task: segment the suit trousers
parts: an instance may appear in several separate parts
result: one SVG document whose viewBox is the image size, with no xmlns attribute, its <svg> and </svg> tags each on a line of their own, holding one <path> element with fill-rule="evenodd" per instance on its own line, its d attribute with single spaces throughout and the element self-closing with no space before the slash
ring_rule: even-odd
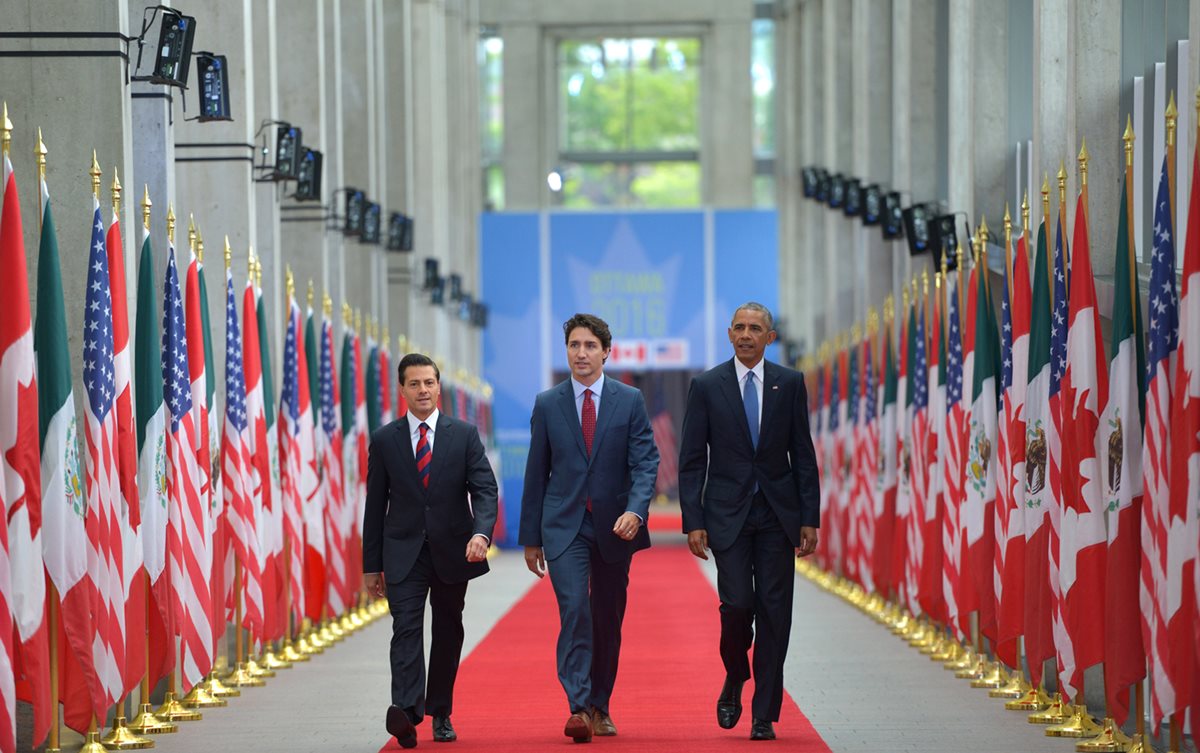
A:
<svg viewBox="0 0 1200 753">
<path fill-rule="evenodd" d="M 746 681 L 752 676 L 747 654 L 753 642 L 753 668 L 754 690 L 752 713 L 754 718 L 769 721 L 778 721 L 783 697 L 783 670 L 790 634 L 794 589 L 794 550 L 777 517 L 762 493 L 754 494 L 748 515 L 740 533 L 732 545 L 726 549 L 713 551 L 717 567 L 721 622 L 720 653 L 728 676 L 735 681 Z"/>
<path fill-rule="evenodd" d="M 605 562 L 599 553 L 591 512 L 585 512 L 580 531 L 561 556 L 546 563 L 559 608 L 560 631 L 557 643 L 557 672 L 572 713 L 584 711 L 593 706 L 607 713 L 617 674 L 621 641 L 621 627 L 626 607 L 631 555 L 616 563 Z"/>
<path fill-rule="evenodd" d="M 447 583 L 439 579 L 433 567 L 429 546 L 426 541 L 409 575 L 397 584 L 387 583 L 388 602 L 393 621 L 393 631 L 390 648 L 392 704 L 405 710 L 414 724 L 422 722 L 427 709 L 433 716 L 449 716 L 452 711 L 453 688 L 457 673 L 464 639 L 464 631 L 462 618 L 467 582 Z M 431 640 L 428 683 L 426 679 L 423 630 L 425 606 L 427 598 L 432 611 Z"/>
</svg>

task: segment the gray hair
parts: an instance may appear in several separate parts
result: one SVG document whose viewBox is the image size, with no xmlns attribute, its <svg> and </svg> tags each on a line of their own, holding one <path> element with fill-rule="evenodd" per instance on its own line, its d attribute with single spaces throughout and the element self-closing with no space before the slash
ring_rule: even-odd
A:
<svg viewBox="0 0 1200 753">
<path fill-rule="evenodd" d="M 774 322 L 772 312 L 766 307 L 758 302 L 750 301 L 737 307 L 733 314 L 733 318 L 736 318 L 738 312 L 745 310 L 757 312 L 761 313 L 765 318 L 768 332 L 774 330 Z"/>
</svg>

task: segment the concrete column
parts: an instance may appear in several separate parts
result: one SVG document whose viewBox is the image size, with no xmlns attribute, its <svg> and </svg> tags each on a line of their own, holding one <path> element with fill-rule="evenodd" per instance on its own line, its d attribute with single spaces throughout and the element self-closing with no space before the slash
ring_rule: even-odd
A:
<svg viewBox="0 0 1200 753">
<path fill-rule="evenodd" d="M 891 182 L 891 154 L 892 82 L 890 77 L 879 74 L 889 66 L 892 57 L 891 40 L 891 0 L 854 0 L 852 8 L 852 47 L 857 51 L 852 64 L 853 153 L 852 172 L 865 186 L 875 182 L 885 187 Z M 851 219 L 855 262 L 853 271 L 855 282 L 854 319 L 864 321 L 868 306 L 881 310 L 883 301 L 891 286 L 893 260 L 891 245 L 884 240 L 878 226 L 865 227 L 859 218 Z"/>
<path fill-rule="evenodd" d="M 110 187 L 115 166 L 123 183 L 129 184 L 133 169 L 131 100 L 125 81 L 125 62 L 119 56 L 6 58 L 0 69 L 0 96 L 6 101 L 13 130 L 10 154 L 21 202 L 31 308 L 36 309 L 36 286 L 39 242 L 38 227 L 39 188 L 34 154 L 39 126 L 48 149 L 47 178 L 57 232 L 68 335 L 78 415 L 82 416 L 82 333 L 93 202 L 89 172 L 94 149 L 103 171 L 101 197 L 103 222 L 111 222 Z M 117 31 L 129 35 L 128 13 L 125 0 L 104 0 L 80 5 L 69 0 L 51 0 L 29 4 L 8 4 L 3 13 L 6 31 Z M 121 48 L 114 40 L 55 39 L 51 40 L 5 40 L 4 47 L 10 50 L 44 50 L 115 51 Z M 128 304 L 131 317 L 135 316 L 136 288 L 136 254 L 126 250 Z M 125 200 L 121 212 L 125 237 L 141 237 L 134 225 L 133 201 Z M 161 219 L 165 205 L 154 216 Z"/>
<path fill-rule="evenodd" d="M 948 153 L 947 198 L 951 210 L 965 212 L 973 226 L 979 222 L 974 205 L 976 124 L 974 119 L 976 95 L 974 70 L 976 54 L 973 31 L 975 4 L 969 0 L 949 0 L 948 63 L 949 85 L 948 94 L 948 136 L 946 147 Z M 994 96 L 999 92 L 989 92 L 987 96 Z"/>
<path fill-rule="evenodd" d="M 1075 65 L 1074 107 L 1077 113 L 1078 135 L 1085 140 L 1089 153 L 1089 201 L 1088 220 L 1091 261 L 1095 274 L 1104 277 L 1111 275 L 1115 265 L 1116 234 L 1121 182 L 1114 176 L 1122 176 L 1124 171 L 1123 132 L 1125 124 L 1121 116 L 1121 28 L 1112 20 L 1121 16 L 1121 0 L 1096 0 L 1078 5 L 1076 20 L 1078 44 Z M 1190 149 L 1193 133 L 1179 134 L 1179 149 Z M 1191 109 L 1192 99 L 1184 92 L 1177 102 L 1181 109 Z M 1068 162 L 1068 170 L 1078 174 L 1078 160 L 1072 165 Z M 1102 311 L 1109 313 L 1110 307 L 1102 305 Z M 1076 158 L 1080 149 L 1077 145 L 1073 152 Z"/>
<path fill-rule="evenodd" d="M 852 151 L 854 147 L 850 125 L 853 116 L 850 73 L 852 54 L 850 45 L 842 42 L 851 32 L 851 4 L 832 0 L 823 2 L 822 36 L 828 43 L 823 45 L 822 67 L 824 83 L 824 160 L 830 172 L 848 175 L 852 170 Z M 846 252 L 852 247 L 851 224 L 840 212 L 823 210 L 825 230 L 825 285 L 834 297 L 827 304 L 827 310 L 832 318 L 828 324 L 827 336 L 849 328 L 854 318 L 854 278 L 853 265 Z"/>
<path fill-rule="evenodd" d="M 801 39 L 801 146 L 803 163 L 828 169 L 830 165 L 825 155 L 825 121 L 823 115 L 825 85 L 823 43 L 823 0 L 805 0 L 799 8 L 799 20 Z M 825 242 L 824 208 L 814 201 L 805 200 L 800 211 L 802 228 L 801 252 L 803 259 L 805 300 L 811 329 L 810 346 L 815 350 L 831 334 L 829 302 L 832 298 L 826 287 L 827 256 Z"/>
<path fill-rule="evenodd" d="M 744 3 L 747 12 L 745 18 L 718 21 L 713 24 L 705 56 L 705 80 L 708 84 L 707 103 L 701 110 L 709 114 L 704 121 L 712 138 L 701 138 L 705 148 L 702 159 L 705 164 L 705 202 L 715 207 L 747 207 L 753 205 L 754 158 L 753 153 L 753 105 L 752 82 L 748 72 L 751 66 L 752 37 L 751 20 L 752 3 Z"/>
<path fill-rule="evenodd" d="M 508 211 L 538 210 L 543 204 L 546 171 L 542 156 L 542 145 L 545 137 L 557 138 L 552 134 L 543 134 L 544 115 L 543 111 L 542 62 L 543 53 L 539 26 L 528 23 L 505 23 L 500 29 L 504 45 L 503 69 L 504 113 L 503 163 L 505 179 L 505 204 Z"/>
<path fill-rule="evenodd" d="M 251 3 L 255 44 L 252 44 L 254 92 L 254 120 L 248 124 L 253 128 L 254 159 L 260 164 L 267 159 L 262 152 L 263 144 L 269 144 L 270 155 L 274 153 L 274 127 L 268 127 L 259 132 L 263 122 L 281 119 L 280 112 L 278 51 L 279 43 L 279 17 L 277 11 L 277 0 Z M 273 182 L 256 182 L 253 186 L 253 197 L 257 226 L 251 230 L 255 255 L 262 258 L 279 259 L 282 246 L 281 202 L 283 187 Z M 282 332 L 279 322 L 274 319 L 274 312 L 269 305 L 263 310 L 268 319 L 268 333 Z M 243 283 L 242 273 L 246 270 L 234 267 L 235 286 L 240 289 Z"/>
<path fill-rule="evenodd" d="M 1041 185 L 1043 173 L 1049 176 L 1051 188 L 1051 215 L 1057 217 L 1057 188 L 1055 177 L 1061 163 L 1068 167 L 1067 197 L 1072 197 L 1077 183 L 1069 164 L 1077 152 L 1075 98 L 1076 67 L 1063 62 L 1074 60 L 1076 46 L 1075 19 L 1076 3 L 1072 0 L 1065 3 L 1051 0 L 1035 0 L 1034 4 L 1033 129 L 1033 161 L 1035 173 L 1035 185 Z M 1036 208 L 1032 213 L 1031 224 L 1036 224 L 1042 213 Z M 1073 207 L 1068 199 L 1068 219 L 1073 215 Z M 1031 203 L 1040 203 L 1040 195 L 1036 201 L 1031 198 Z"/>
<path fill-rule="evenodd" d="M 974 144 L 973 167 L 972 204 L 977 214 L 988 219 L 991 243 L 1003 245 L 1002 219 L 1006 202 L 1011 196 L 1011 189 L 1006 183 L 1009 165 L 1014 158 L 1015 150 L 1008 130 L 1008 10 L 1002 3 L 971 4 L 973 14 L 972 24 L 973 91 L 977 93 L 974 99 L 972 132 Z M 1008 207 L 1016 228 L 1020 226 L 1019 206 Z M 1003 253 L 1002 249 L 992 248 L 989 253 Z M 951 110 L 951 124 L 955 120 Z"/>
<path fill-rule="evenodd" d="M 788 337 L 803 345 L 806 353 L 812 350 L 811 314 L 807 305 L 803 268 L 802 215 L 804 208 L 800 170 L 806 164 L 799 141 L 801 137 L 802 89 L 803 71 L 800 65 L 802 44 L 801 5 L 798 1 L 781 5 L 776 18 L 776 75 L 775 82 L 777 122 L 776 157 L 776 190 L 779 225 L 780 302 L 778 314 L 788 323 Z"/>
<path fill-rule="evenodd" d="M 340 184 L 340 158 L 330 147 L 335 131 L 327 122 L 327 92 L 329 87 L 326 69 L 328 27 L 331 21 L 322 0 L 288 0 L 286 13 L 276 13 L 277 34 L 280 44 L 276 51 L 276 72 L 278 87 L 276 118 L 301 128 L 303 143 L 323 153 L 322 198 L 320 202 L 298 202 L 288 197 L 296 184 L 269 184 L 280 204 L 280 241 L 272 256 L 267 255 L 267 248 L 263 245 L 264 283 L 273 297 L 266 301 L 268 317 L 275 316 L 273 333 L 282 333 L 286 315 L 283 271 L 285 266 L 291 266 L 302 306 L 308 280 L 313 280 L 317 290 L 329 289 L 335 302 L 344 300 L 340 290 L 332 285 L 323 270 L 327 234 L 322 205 L 338 199 L 332 193 Z M 276 126 L 270 125 L 264 130 L 272 161 L 275 153 Z M 281 341 L 274 344 L 274 354 L 282 353 Z"/>
<path fill-rule="evenodd" d="M 412 141 L 410 96 L 411 64 L 411 28 L 408 4 L 382 3 L 380 28 L 383 38 L 389 42 L 381 45 L 386 91 L 384 102 L 383 154 L 388 166 L 382 182 L 388 199 L 387 211 L 399 211 L 412 215 L 412 190 L 409 180 L 412 164 Z M 384 298 L 384 315 L 393 336 L 408 336 L 411 326 L 410 299 L 413 295 L 412 286 L 413 254 L 389 252 L 385 256 L 386 294 Z"/>
</svg>

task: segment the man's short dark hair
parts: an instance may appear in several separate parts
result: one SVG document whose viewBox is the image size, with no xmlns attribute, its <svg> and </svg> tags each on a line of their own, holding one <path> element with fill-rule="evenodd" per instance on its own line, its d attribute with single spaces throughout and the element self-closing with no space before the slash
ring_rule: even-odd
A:
<svg viewBox="0 0 1200 753">
<path fill-rule="evenodd" d="M 435 372 L 435 376 L 440 384 L 440 371 L 434 361 L 429 357 L 420 353 L 407 353 L 400 361 L 397 368 L 399 384 L 404 384 L 405 378 L 405 370 L 409 367 L 428 366 L 432 366 Z"/>
<path fill-rule="evenodd" d="M 608 324 L 603 320 L 595 315 L 583 313 L 577 313 L 563 324 L 565 344 L 569 344 L 570 334 L 574 329 L 581 327 L 587 329 L 598 338 L 604 350 L 610 350 L 612 338 Z"/>
</svg>

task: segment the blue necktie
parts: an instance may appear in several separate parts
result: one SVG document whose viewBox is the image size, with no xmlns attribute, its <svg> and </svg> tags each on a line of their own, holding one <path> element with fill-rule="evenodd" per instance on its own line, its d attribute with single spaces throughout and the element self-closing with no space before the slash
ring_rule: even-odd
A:
<svg viewBox="0 0 1200 753">
<path fill-rule="evenodd" d="M 759 417 L 758 394 L 756 386 L 754 372 L 748 372 L 743 393 L 743 402 L 753 447 L 756 449 L 759 437 Z"/>
</svg>

